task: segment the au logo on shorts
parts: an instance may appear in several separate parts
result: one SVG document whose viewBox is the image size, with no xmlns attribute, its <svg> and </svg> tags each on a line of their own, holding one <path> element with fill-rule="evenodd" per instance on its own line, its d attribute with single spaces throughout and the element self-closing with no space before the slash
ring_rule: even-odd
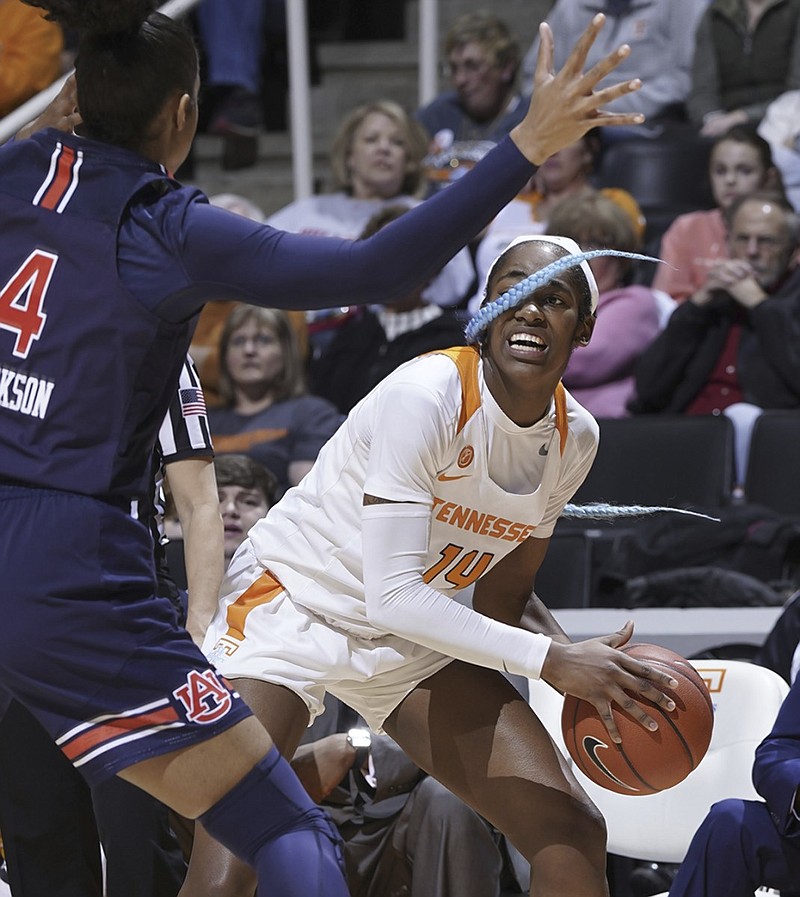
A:
<svg viewBox="0 0 800 897">
<path fill-rule="evenodd" d="M 215 722 L 225 716 L 232 707 L 232 696 L 228 689 L 223 685 L 218 676 L 212 669 L 202 671 L 194 670 L 190 671 L 186 683 L 175 690 L 173 694 L 185 708 L 187 719 L 192 722 L 199 724 L 207 724 Z"/>
</svg>

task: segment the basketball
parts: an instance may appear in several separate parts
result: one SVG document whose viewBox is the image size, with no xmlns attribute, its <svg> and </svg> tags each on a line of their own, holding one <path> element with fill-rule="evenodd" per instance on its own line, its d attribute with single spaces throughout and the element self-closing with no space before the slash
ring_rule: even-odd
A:
<svg viewBox="0 0 800 897">
<path fill-rule="evenodd" d="M 661 690 L 675 702 L 676 708 L 671 712 L 636 695 L 631 696 L 647 707 L 650 714 L 659 724 L 657 731 L 647 730 L 617 705 L 613 705 L 613 713 L 622 741 L 621 745 L 612 742 L 594 706 L 571 695 L 565 696 L 561 722 L 566 747 L 577 767 L 593 782 L 607 789 L 621 794 L 636 795 L 652 794 L 674 786 L 685 778 L 701 761 L 709 746 L 713 725 L 713 707 L 705 682 L 687 660 L 671 650 L 653 644 L 636 644 L 623 647 L 622 651 L 672 676 L 679 684 L 674 690 L 664 686 Z"/>
</svg>

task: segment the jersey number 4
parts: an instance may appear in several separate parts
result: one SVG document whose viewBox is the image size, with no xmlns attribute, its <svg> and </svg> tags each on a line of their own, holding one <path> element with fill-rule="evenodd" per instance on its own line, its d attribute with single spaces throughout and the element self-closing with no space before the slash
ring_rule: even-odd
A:
<svg viewBox="0 0 800 897">
<path fill-rule="evenodd" d="M 20 358 L 27 358 L 32 342 L 40 338 L 47 316 L 43 310 L 45 297 L 58 259 L 56 255 L 38 249 L 33 251 L 17 271 L 3 287 L 0 293 L 0 327 L 17 335 L 13 350 L 13 355 Z"/>
</svg>

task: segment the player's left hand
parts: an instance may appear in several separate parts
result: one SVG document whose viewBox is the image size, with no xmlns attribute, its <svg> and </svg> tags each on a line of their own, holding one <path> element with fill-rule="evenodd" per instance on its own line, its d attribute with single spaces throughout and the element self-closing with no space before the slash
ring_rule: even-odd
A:
<svg viewBox="0 0 800 897">
<path fill-rule="evenodd" d="M 589 51 L 605 21 L 605 16 L 598 12 L 572 50 L 566 62 L 558 72 L 553 71 L 553 34 L 546 21 L 540 25 L 540 44 L 530 105 L 526 118 L 510 132 L 521 152 L 533 163 L 539 165 L 555 152 L 577 141 L 592 128 L 600 126 L 635 125 L 645 121 L 642 113 L 613 113 L 602 110 L 605 105 L 642 87 L 638 78 L 595 91 L 596 85 L 615 69 L 630 53 L 630 47 L 624 44 L 598 62 L 587 72 L 583 71 Z"/>
<path fill-rule="evenodd" d="M 630 621 L 616 633 L 579 642 L 566 644 L 555 641 L 551 643 L 540 677 L 563 693 L 571 694 L 592 704 L 596 709 L 614 743 L 622 743 L 612 710 L 612 703 L 620 706 L 645 728 L 655 730 L 659 725 L 642 704 L 632 698 L 630 694 L 639 695 L 648 702 L 659 705 L 670 711 L 675 709 L 674 701 L 659 689 L 667 687 L 676 688 L 678 683 L 668 674 L 660 671 L 618 649 L 628 642 L 633 632 L 633 625 Z"/>
</svg>

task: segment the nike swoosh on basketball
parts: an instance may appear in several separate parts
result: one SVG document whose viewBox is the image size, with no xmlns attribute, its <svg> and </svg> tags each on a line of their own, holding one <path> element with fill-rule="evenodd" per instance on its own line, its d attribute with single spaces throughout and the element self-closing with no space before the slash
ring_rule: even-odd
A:
<svg viewBox="0 0 800 897">
<path fill-rule="evenodd" d="M 591 761 L 610 779 L 630 791 L 635 792 L 639 790 L 627 784 L 614 775 L 603 762 L 597 753 L 598 748 L 608 749 L 609 746 L 595 737 L 586 735 L 588 736 L 584 736 L 582 746 Z"/>
<path fill-rule="evenodd" d="M 466 474 L 454 476 L 449 476 L 445 474 L 440 474 L 437 478 L 438 480 L 443 482 L 457 480 L 470 476 L 470 474 Z"/>
</svg>

